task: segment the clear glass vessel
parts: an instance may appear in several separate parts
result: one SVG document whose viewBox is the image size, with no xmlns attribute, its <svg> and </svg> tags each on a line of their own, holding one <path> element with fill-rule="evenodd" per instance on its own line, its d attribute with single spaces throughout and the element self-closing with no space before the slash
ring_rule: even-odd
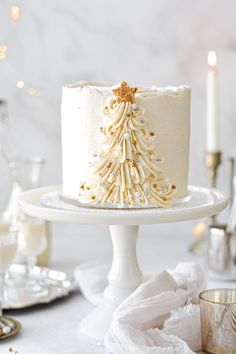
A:
<svg viewBox="0 0 236 354">
<path fill-rule="evenodd" d="M 20 296 L 31 297 L 29 298 L 36 297 L 46 296 L 48 293 L 47 284 L 44 284 L 42 279 L 35 280 L 31 275 L 34 267 L 37 261 L 37 256 L 43 252 L 47 246 L 47 240 L 45 232 L 45 224 L 44 220 L 42 220 L 26 216 L 24 216 L 22 220 L 19 224 L 19 228 L 18 243 L 19 252 L 26 257 L 26 275 L 25 279 L 22 284 L 18 284 L 18 291 Z"/>
<path fill-rule="evenodd" d="M 236 354 L 236 289 L 213 289 L 202 292 L 199 296 L 200 300 L 201 317 L 202 341 L 203 349 L 205 353 L 216 354 Z"/>
<path fill-rule="evenodd" d="M 2 315 L 2 305 L 3 297 L 7 296 L 5 293 L 5 275 L 8 269 L 13 262 L 14 259 L 16 254 L 17 248 L 17 236 L 18 230 L 15 228 L 10 228 L 10 229 L 0 234 L 0 319 Z"/>
</svg>

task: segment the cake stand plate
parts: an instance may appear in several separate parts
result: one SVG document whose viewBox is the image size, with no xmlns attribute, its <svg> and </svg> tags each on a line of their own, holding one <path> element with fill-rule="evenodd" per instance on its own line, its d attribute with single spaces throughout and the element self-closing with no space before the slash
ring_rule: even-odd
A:
<svg viewBox="0 0 236 354">
<path fill-rule="evenodd" d="M 191 220 L 206 217 L 219 213 L 226 206 L 228 199 L 225 193 L 216 189 L 210 189 L 202 187 L 189 186 L 189 192 L 192 198 L 187 202 L 178 204 L 169 208 L 142 208 L 120 209 L 112 209 L 77 206 L 65 201 L 60 197 L 61 193 L 61 186 L 54 186 L 52 187 L 45 187 L 27 191 L 22 194 L 20 198 L 20 204 L 24 212 L 32 216 L 47 220 L 64 222 L 88 224 L 92 223 L 97 224 L 122 225 L 132 225 L 155 224 Z"/>
<path fill-rule="evenodd" d="M 54 221 L 89 224 L 107 224 L 109 225 L 113 247 L 113 259 L 111 268 L 108 277 L 108 285 L 104 292 L 104 298 L 103 303 L 99 306 L 85 318 L 81 322 L 79 326 L 79 334 L 90 342 L 99 345 L 103 344 L 104 337 L 107 331 L 112 318 L 113 313 L 117 306 L 139 286 L 142 281 L 142 276 L 137 259 L 136 252 L 136 245 L 139 225 L 144 224 L 155 224 L 191 220 L 210 216 L 218 213 L 224 209 L 228 202 L 228 198 L 225 193 L 215 189 L 209 189 L 201 187 L 190 186 L 189 191 L 191 195 L 191 200 L 187 202 L 168 208 L 128 209 L 109 209 L 82 207 L 76 206 L 66 202 L 60 198 L 61 186 L 55 186 L 36 189 L 24 192 L 20 197 L 20 204 L 23 212 L 31 216 L 47 220 Z"/>
</svg>

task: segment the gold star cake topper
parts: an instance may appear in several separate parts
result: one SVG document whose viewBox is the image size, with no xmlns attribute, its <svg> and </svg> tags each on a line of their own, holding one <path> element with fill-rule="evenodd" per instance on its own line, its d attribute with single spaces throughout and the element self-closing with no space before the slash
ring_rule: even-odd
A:
<svg viewBox="0 0 236 354">
<path fill-rule="evenodd" d="M 113 90 L 113 93 L 116 97 L 117 95 L 117 103 L 126 102 L 134 103 L 135 101 L 135 93 L 137 92 L 137 88 L 135 87 L 129 87 L 125 81 L 122 81 L 119 88 Z"/>
</svg>

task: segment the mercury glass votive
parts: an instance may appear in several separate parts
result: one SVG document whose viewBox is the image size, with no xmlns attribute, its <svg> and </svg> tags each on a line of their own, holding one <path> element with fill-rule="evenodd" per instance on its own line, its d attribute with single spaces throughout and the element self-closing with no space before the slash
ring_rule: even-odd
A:
<svg viewBox="0 0 236 354">
<path fill-rule="evenodd" d="M 213 289 L 202 292 L 199 296 L 200 300 L 201 317 L 202 339 L 202 344 L 204 353 L 215 354 L 236 354 L 236 288 L 234 289 Z"/>
</svg>

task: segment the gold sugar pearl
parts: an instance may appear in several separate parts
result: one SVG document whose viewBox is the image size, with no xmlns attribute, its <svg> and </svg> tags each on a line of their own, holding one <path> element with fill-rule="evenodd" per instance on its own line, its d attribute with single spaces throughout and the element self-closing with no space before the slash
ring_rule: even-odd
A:
<svg viewBox="0 0 236 354">
<path fill-rule="evenodd" d="M 173 184 L 172 187 L 172 189 L 176 189 L 176 185 Z"/>
<path fill-rule="evenodd" d="M 109 133 L 112 135 L 114 135 L 114 132 L 112 131 Z"/>
<path fill-rule="evenodd" d="M 91 197 L 92 200 L 95 200 L 96 198 L 95 194 L 94 196 L 93 194 Z"/>
<path fill-rule="evenodd" d="M 156 188 L 157 186 L 157 184 L 153 184 L 153 187 Z"/>
<path fill-rule="evenodd" d="M 167 200 L 166 197 L 161 198 L 164 200 L 162 201 L 166 201 Z"/>
</svg>

